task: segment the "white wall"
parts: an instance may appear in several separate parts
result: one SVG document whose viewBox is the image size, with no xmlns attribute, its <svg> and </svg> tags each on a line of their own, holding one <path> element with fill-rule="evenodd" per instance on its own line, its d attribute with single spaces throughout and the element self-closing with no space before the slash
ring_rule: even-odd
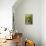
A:
<svg viewBox="0 0 46 46">
<path fill-rule="evenodd" d="M 31 39 L 35 41 L 36 45 L 37 46 L 42 46 L 40 45 L 41 43 L 41 31 L 40 20 L 39 22 L 40 19 L 39 18 L 41 14 L 40 15 L 41 9 L 41 1 L 39 0 L 23 0 L 21 4 L 17 6 L 17 9 L 15 5 L 14 6 L 13 11 L 14 9 L 13 13 L 14 11 L 15 21 L 15 28 L 19 31 L 17 32 L 22 32 L 23 33 L 25 38 L 28 37 L 26 38 Z M 31 25 L 25 25 L 25 14 L 33 14 L 33 24 Z"/>
<path fill-rule="evenodd" d="M 17 1 L 15 0 L 0 0 L 0 27 L 6 27 L 10 29 L 12 28 L 12 8 L 13 4 Z"/>
<path fill-rule="evenodd" d="M 41 8 L 41 34 L 42 46 L 46 46 L 46 0 L 42 0 L 41 5 L 42 3 Z"/>
</svg>

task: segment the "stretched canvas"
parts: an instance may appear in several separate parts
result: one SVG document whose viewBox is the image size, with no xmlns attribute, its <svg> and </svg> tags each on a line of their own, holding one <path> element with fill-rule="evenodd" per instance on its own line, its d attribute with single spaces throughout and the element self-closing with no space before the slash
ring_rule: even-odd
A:
<svg viewBox="0 0 46 46">
<path fill-rule="evenodd" d="M 33 15 L 31 14 L 26 14 L 25 19 L 25 24 L 33 24 Z"/>
</svg>

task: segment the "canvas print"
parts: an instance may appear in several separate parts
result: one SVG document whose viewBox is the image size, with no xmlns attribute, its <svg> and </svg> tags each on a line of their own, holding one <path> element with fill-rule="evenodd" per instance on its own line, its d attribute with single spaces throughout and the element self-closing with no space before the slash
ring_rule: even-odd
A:
<svg viewBox="0 0 46 46">
<path fill-rule="evenodd" d="M 25 19 L 25 24 L 33 24 L 33 15 L 31 14 L 26 14 Z"/>
</svg>

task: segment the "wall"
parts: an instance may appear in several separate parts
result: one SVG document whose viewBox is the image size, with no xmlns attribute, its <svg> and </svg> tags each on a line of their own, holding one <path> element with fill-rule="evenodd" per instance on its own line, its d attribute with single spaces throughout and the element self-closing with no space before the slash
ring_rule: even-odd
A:
<svg viewBox="0 0 46 46">
<path fill-rule="evenodd" d="M 6 27 L 10 29 L 12 28 L 12 8 L 13 4 L 17 1 L 15 0 L 0 0 L 0 27 Z"/>
<path fill-rule="evenodd" d="M 37 46 L 41 46 L 41 31 L 40 20 L 39 22 L 40 19 L 39 18 L 41 14 L 41 1 L 39 0 L 23 0 L 22 3 L 20 3 L 16 8 L 16 5 L 14 5 L 13 10 L 15 22 L 14 21 L 15 27 L 16 30 L 17 28 L 18 32 L 22 32 L 25 39 L 26 38 L 31 39 L 35 41 L 36 45 Z M 33 24 L 31 25 L 25 25 L 25 14 L 33 14 Z"/>
<path fill-rule="evenodd" d="M 42 1 L 44 0 L 42 0 L 41 5 L 42 3 L 41 8 L 41 23 L 40 21 L 41 25 L 41 36 L 42 46 L 46 46 L 46 0 Z"/>
</svg>

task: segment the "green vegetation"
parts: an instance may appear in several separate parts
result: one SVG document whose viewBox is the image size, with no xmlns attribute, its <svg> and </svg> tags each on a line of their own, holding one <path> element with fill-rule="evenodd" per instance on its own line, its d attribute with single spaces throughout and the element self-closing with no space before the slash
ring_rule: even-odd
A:
<svg viewBox="0 0 46 46">
<path fill-rule="evenodd" d="M 32 24 L 33 22 L 33 18 L 32 14 L 27 14 L 25 17 L 25 24 Z"/>
</svg>

